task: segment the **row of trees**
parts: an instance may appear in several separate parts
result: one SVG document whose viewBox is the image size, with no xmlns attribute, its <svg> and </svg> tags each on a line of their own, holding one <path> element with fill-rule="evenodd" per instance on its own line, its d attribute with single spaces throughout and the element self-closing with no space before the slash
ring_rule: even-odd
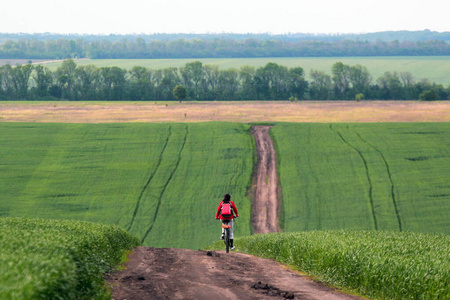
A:
<svg viewBox="0 0 450 300">
<path fill-rule="evenodd" d="M 379 40 L 373 42 L 357 40 L 339 40 L 332 42 L 308 40 L 267 40 L 250 38 L 245 40 L 225 39 L 182 39 L 162 41 L 158 40 L 147 41 L 139 37 L 131 40 L 125 39 L 118 41 L 102 40 L 68 39 L 48 40 L 44 41 L 36 39 L 7 40 L 0 44 L 0 58 L 7 59 L 54 59 L 77 58 L 107 59 L 182 58 L 225 58 L 248 57 L 309 57 L 344 56 L 409 56 L 450 55 L 450 44 L 444 41 L 433 40 L 423 41 L 393 41 L 387 42 Z"/>
<path fill-rule="evenodd" d="M 45 99 L 89 100 L 175 100 L 174 88 L 181 85 L 185 90 L 187 99 L 204 100 L 327 100 L 352 100 L 356 99 L 407 100 L 422 99 L 427 100 L 450 99 L 450 86 L 446 88 L 425 80 L 416 81 L 409 72 L 387 72 L 374 81 L 366 67 L 359 65 L 352 66 L 337 62 L 331 67 L 331 74 L 311 69 L 308 81 L 302 67 L 289 68 L 271 62 L 259 68 L 248 66 L 223 70 L 214 65 L 204 65 L 198 61 L 189 62 L 182 67 L 157 70 L 136 66 L 129 70 L 116 67 L 97 67 L 93 65 L 79 66 L 71 59 L 66 59 L 54 73 L 42 65 L 34 66 L 30 64 L 13 66 L 7 65 L 0 67 L 0 100 Z"/>
<path fill-rule="evenodd" d="M 293 32 L 280 34 L 264 33 L 173 33 L 109 34 L 79 34 L 75 33 L 69 34 L 47 33 L 0 33 L 0 42 L 8 40 L 39 40 L 43 41 L 64 39 L 69 40 L 76 40 L 81 39 L 87 41 L 92 41 L 107 40 L 111 42 L 120 41 L 125 39 L 130 40 L 141 38 L 147 42 L 152 40 L 161 41 L 171 41 L 180 39 L 191 40 L 205 40 L 224 39 L 241 41 L 249 39 L 262 40 L 293 41 L 317 41 L 332 42 L 342 40 L 381 41 L 417 41 L 438 40 L 450 42 L 450 31 L 444 32 L 433 31 L 427 29 L 415 31 L 384 31 L 368 33 L 309 33 Z"/>
</svg>

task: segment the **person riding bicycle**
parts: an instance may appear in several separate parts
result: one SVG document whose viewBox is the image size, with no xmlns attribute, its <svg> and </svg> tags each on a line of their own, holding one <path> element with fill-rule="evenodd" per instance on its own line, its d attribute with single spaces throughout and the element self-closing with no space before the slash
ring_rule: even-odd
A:
<svg viewBox="0 0 450 300">
<path fill-rule="evenodd" d="M 230 246 L 233 251 L 236 248 L 233 244 L 233 228 L 234 218 L 238 218 L 238 211 L 235 205 L 231 200 L 231 196 L 229 194 L 225 194 L 223 199 L 221 203 L 219 205 L 216 214 L 216 219 L 220 219 L 222 223 L 227 223 L 231 226 L 230 231 Z M 222 208 L 224 204 L 231 204 L 231 215 L 223 215 L 222 212 Z M 222 226 L 222 234 L 220 238 L 220 239 L 224 239 L 225 230 Z"/>
</svg>

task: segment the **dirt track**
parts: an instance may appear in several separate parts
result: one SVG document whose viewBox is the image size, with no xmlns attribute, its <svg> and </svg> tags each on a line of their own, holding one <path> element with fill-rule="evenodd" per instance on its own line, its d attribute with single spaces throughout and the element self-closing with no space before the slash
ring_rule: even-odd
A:
<svg viewBox="0 0 450 300">
<path fill-rule="evenodd" d="M 253 230 L 256 234 L 260 233 L 279 232 L 278 219 L 278 210 L 277 187 L 278 180 L 276 166 L 276 155 L 273 143 L 269 135 L 270 126 L 254 126 L 252 129 L 252 133 L 255 139 L 256 150 L 258 158 L 255 177 L 253 181 L 254 195 L 254 201 L 252 205 L 252 220 Z"/>
<path fill-rule="evenodd" d="M 290 271 L 273 261 L 238 253 L 211 252 L 182 249 L 154 248 L 138 247 L 131 255 L 125 270 L 111 275 L 109 281 L 112 285 L 113 299 L 119 300 L 146 299 L 331 299 L 360 299 L 360 298 L 339 293 L 294 272 Z"/>
</svg>

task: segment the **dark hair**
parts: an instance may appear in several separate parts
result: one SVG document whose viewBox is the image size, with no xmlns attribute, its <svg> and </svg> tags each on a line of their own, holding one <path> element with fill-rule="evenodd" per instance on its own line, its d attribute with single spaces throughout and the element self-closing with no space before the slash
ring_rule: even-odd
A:
<svg viewBox="0 0 450 300">
<path fill-rule="evenodd" d="M 225 194 L 223 200 L 223 201 L 227 202 L 230 201 L 231 197 L 229 194 Z"/>
</svg>

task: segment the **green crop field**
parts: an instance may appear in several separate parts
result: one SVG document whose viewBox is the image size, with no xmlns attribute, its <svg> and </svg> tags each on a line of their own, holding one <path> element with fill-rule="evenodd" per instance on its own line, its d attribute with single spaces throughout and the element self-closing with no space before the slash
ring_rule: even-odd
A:
<svg viewBox="0 0 450 300">
<path fill-rule="evenodd" d="M 216 238 L 214 214 L 216 206 L 224 193 L 231 193 L 239 208 L 242 216 L 237 227 L 237 235 L 251 234 L 250 215 L 250 201 L 246 195 L 250 184 L 254 157 L 253 139 L 249 133 L 249 125 L 232 123 L 146 124 L 57 124 L 0 123 L 0 216 L 26 216 L 46 218 L 82 220 L 117 225 L 139 237 L 144 245 L 195 248 L 207 245 Z M 286 124 L 275 125 L 271 132 L 277 146 L 283 207 L 280 222 L 285 231 L 341 229 L 396 230 L 421 232 L 450 233 L 450 186 L 447 181 L 450 170 L 450 125 L 446 123 L 319 124 Z"/>
<path fill-rule="evenodd" d="M 95 251 L 111 247 L 94 244 L 94 240 L 102 243 L 109 239 L 91 232 L 113 230 L 112 240 L 120 230 L 76 223 L 76 220 L 116 225 L 137 237 L 124 236 L 130 242 L 120 250 L 137 243 L 159 247 L 202 248 L 217 240 L 220 227 L 213 215 L 224 193 L 230 193 L 238 206 L 241 217 L 237 223 L 236 236 L 243 237 L 251 235 L 249 188 L 255 159 L 254 141 L 250 134 L 250 125 L 224 122 L 199 123 L 106 123 L 102 124 L 44 123 L 0 123 L 0 217 L 0 253 L 6 285 L 0 287 L 0 296 L 15 298 L 42 295 L 57 297 L 61 285 L 76 298 L 78 287 L 91 286 L 77 270 L 59 268 L 87 258 L 85 270 L 97 270 L 98 261 L 90 261 L 91 257 L 102 260 Z M 444 299 L 449 297 L 448 236 L 450 229 L 450 185 L 447 178 L 450 173 L 450 123 L 277 123 L 271 131 L 277 151 L 282 197 L 280 225 L 288 234 L 260 235 L 238 239 L 235 244 L 243 251 L 289 263 L 325 281 L 375 298 L 412 299 Z M 35 285 L 8 281 L 22 273 L 51 275 L 30 277 Z M 11 217 L 40 217 L 48 220 L 34 221 Z M 69 223 L 59 223 L 50 219 L 70 219 Z M 223 242 L 218 242 L 213 247 L 223 249 Z M 346 231 L 317 231 L 342 228 Z M 13 262 L 15 269 L 8 268 L 7 262 Z M 73 240 L 70 233 L 81 237 Z"/>
<path fill-rule="evenodd" d="M 101 225 L 88 222 L 17 218 L 0 218 L 0 299 L 106 299 L 109 293 L 104 284 L 104 274 L 116 268 L 124 259 L 125 251 L 139 244 L 138 240 L 122 229 L 115 226 Z"/>
<path fill-rule="evenodd" d="M 443 233 L 450 234 L 450 185 L 449 181 L 450 167 L 450 123 L 391 123 L 367 124 L 281 124 L 274 127 L 272 133 L 278 149 L 279 171 L 283 197 L 283 212 L 281 226 L 288 232 L 310 230 L 348 229 L 387 230 Z"/>
<path fill-rule="evenodd" d="M 445 234 L 429 234 L 405 232 L 381 231 L 359 231 L 343 230 L 341 231 L 319 231 L 258 235 L 248 237 L 238 238 L 235 242 L 240 251 L 262 257 L 274 259 L 292 266 L 308 273 L 323 282 L 362 294 L 373 299 L 450 299 L 450 236 Z M 223 249 L 223 243 L 217 242 L 209 248 L 216 249 Z"/>
<path fill-rule="evenodd" d="M 275 57 L 261 58 L 220 58 L 216 59 L 212 58 L 208 59 L 99 59 L 97 60 L 85 59 L 76 60 L 77 65 L 84 65 L 93 64 L 99 67 L 106 67 L 117 66 L 126 69 L 130 69 L 135 66 L 141 66 L 153 69 L 161 69 L 171 67 L 183 67 L 186 63 L 198 60 L 204 64 L 217 65 L 222 69 L 237 68 L 247 65 L 255 67 L 261 67 L 270 62 L 272 62 L 289 67 L 302 67 L 309 76 L 310 69 L 319 70 L 331 74 L 331 68 L 334 63 L 339 62 L 349 65 L 354 65 L 359 64 L 367 67 L 374 79 L 378 78 L 385 72 L 410 72 L 416 80 L 426 78 L 433 82 L 444 84 L 446 87 L 450 82 L 450 56 L 400 56 L 398 57 L 332 57 L 310 58 L 303 57 L 295 58 L 279 58 Z M 61 65 L 61 61 L 44 64 L 51 70 L 56 70 Z"/>
<path fill-rule="evenodd" d="M 2 216 L 24 216 L 57 219 L 71 219 L 118 225 L 138 237 L 145 246 L 199 248 L 209 244 L 219 236 L 220 227 L 215 218 L 215 211 L 224 193 L 231 193 L 243 217 L 236 228 L 239 235 L 251 234 L 250 215 L 250 201 L 246 196 L 251 178 L 253 163 L 253 147 L 248 125 L 225 123 L 179 124 L 56 124 L 0 123 L 0 211 Z"/>
</svg>

